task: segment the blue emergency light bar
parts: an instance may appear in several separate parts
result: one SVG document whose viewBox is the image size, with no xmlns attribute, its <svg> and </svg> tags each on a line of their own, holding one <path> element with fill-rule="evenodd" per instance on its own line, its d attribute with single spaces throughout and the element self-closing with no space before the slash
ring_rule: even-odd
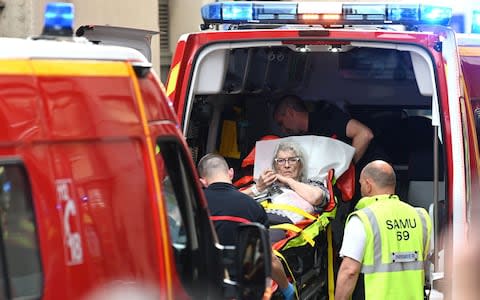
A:
<svg viewBox="0 0 480 300">
<path fill-rule="evenodd" d="M 237 1 L 233 2 L 217 2 L 202 6 L 202 17 L 205 25 L 218 24 L 316 24 L 323 25 L 382 24 L 395 24 L 414 25 L 429 24 L 448 25 L 452 15 L 452 7 L 427 4 L 350 3 L 346 4 L 338 2 L 264 2 Z"/>
<path fill-rule="evenodd" d="M 44 19 L 44 26 L 42 34 L 44 35 L 63 36 L 73 36 L 74 7 L 72 3 L 53 2 L 51 3 L 47 3 L 45 10 Z"/>
</svg>

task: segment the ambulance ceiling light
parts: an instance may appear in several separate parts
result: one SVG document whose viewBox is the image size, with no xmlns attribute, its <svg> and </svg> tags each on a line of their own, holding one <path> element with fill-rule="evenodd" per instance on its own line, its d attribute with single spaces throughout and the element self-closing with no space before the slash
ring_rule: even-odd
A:
<svg viewBox="0 0 480 300">
<path fill-rule="evenodd" d="M 45 8 L 44 21 L 44 26 L 43 30 L 42 35 L 55 36 L 73 36 L 74 7 L 72 3 L 53 2 L 47 4 Z"/>
<path fill-rule="evenodd" d="M 403 24 L 407 25 L 428 24 L 448 25 L 452 14 L 452 8 L 447 6 L 424 4 L 416 4 L 354 3 L 343 4 L 338 2 L 302 2 L 298 3 L 292 2 L 282 2 L 237 1 L 233 2 L 219 2 L 207 4 L 202 7 L 202 17 L 205 24 L 235 24 L 252 23 L 275 24 L 319 24 L 324 25 L 333 24 L 337 25 L 360 24 Z"/>
<path fill-rule="evenodd" d="M 307 45 L 297 45 L 295 49 L 297 52 L 306 53 L 311 51 L 310 47 Z"/>
<path fill-rule="evenodd" d="M 342 46 L 340 45 L 331 45 L 328 47 L 328 51 L 334 53 L 342 52 Z"/>
</svg>

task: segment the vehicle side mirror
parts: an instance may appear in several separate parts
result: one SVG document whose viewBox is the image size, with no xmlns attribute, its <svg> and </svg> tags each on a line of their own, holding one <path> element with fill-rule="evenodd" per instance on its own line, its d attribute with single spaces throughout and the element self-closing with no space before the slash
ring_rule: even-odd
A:
<svg viewBox="0 0 480 300">
<path fill-rule="evenodd" d="M 266 289 L 270 285 L 271 275 L 271 249 L 266 228 L 262 225 L 258 223 L 251 223 L 247 224 L 240 224 L 238 227 L 238 235 L 236 251 L 236 263 L 238 290 L 238 299 L 262 299 Z"/>
</svg>

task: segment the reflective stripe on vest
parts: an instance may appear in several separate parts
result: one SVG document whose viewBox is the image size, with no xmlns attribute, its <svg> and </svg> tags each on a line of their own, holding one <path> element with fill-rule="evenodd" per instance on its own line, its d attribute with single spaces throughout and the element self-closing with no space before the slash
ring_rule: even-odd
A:
<svg viewBox="0 0 480 300">
<path fill-rule="evenodd" d="M 423 233 L 423 243 L 424 247 L 423 260 L 427 257 L 429 250 L 430 245 L 430 241 L 429 237 L 430 237 L 429 229 L 429 225 L 427 219 L 428 217 L 429 219 L 428 213 L 426 216 L 426 211 L 422 208 L 416 208 L 417 212 L 419 215 L 422 223 Z"/>
<path fill-rule="evenodd" d="M 374 260 L 373 265 L 362 265 L 362 273 L 367 274 L 382 272 L 396 272 L 410 270 L 423 270 L 424 260 L 425 254 L 428 248 L 428 232 L 427 221 L 424 214 L 420 210 L 422 209 L 416 208 L 416 210 L 422 223 L 423 237 L 424 253 L 418 253 L 419 260 L 411 262 L 402 262 L 382 263 L 382 247 L 380 229 L 377 219 L 375 216 L 373 211 L 368 207 L 362 209 L 370 223 L 374 239 L 373 243 L 374 247 Z"/>
</svg>

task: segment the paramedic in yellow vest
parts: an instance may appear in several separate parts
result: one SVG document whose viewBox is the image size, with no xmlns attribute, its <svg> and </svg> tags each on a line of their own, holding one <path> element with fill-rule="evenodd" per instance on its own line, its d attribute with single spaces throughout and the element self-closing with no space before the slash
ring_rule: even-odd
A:
<svg viewBox="0 0 480 300">
<path fill-rule="evenodd" d="M 335 295 L 335 300 L 350 299 L 356 285 L 364 285 L 365 299 L 387 299 L 391 300 L 400 299 L 424 299 L 424 262 L 428 253 L 431 228 L 431 221 L 425 209 L 421 208 L 415 208 L 401 201 L 395 193 L 396 177 L 393 168 L 384 161 L 376 160 L 366 165 L 360 175 L 360 180 L 362 198 L 357 207 L 364 207 L 353 212 L 348 218 L 340 254 L 343 259 L 338 274 Z"/>
</svg>

